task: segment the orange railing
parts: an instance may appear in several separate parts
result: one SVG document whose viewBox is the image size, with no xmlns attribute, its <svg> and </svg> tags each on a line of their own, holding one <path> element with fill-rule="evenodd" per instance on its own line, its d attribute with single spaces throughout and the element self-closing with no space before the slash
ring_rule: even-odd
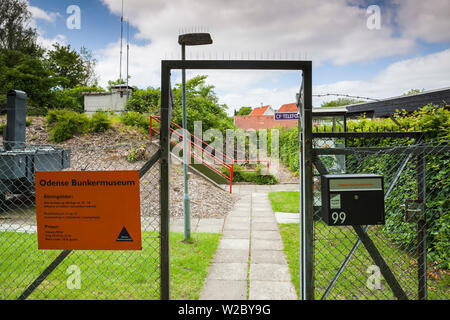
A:
<svg viewBox="0 0 450 320">
<path fill-rule="evenodd" d="M 258 170 L 237 170 L 234 168 L 234 164 L 241 163 L 261 163 L 266 162 L 267 170 L 269 170 L 270 162 L 267 160 L 239 160 L 233 159 L 212 147 L 201 139 L 187 132 L 190 142 L 188 161 L 190 162 L 191 157 L 198 160 L 204 165 L 229 181 L 230 189 L 230 193 L 232 193 L 232 183 L 234 175 L 234 172 L 258 172 Z M 170 123 L 177 129 L 170 127 L 171 137 L 169 137 L 170 142 L 175 145 L 183 141 L 183 135 L 176 131 L 178 129 L 184 130 L 180 126 L 173 122 Z M 159 117 L 155 116 L 150 116 L 150 127 L 149 132 L 150 140 L 151 142 L 154 134 L 159 134 L 158 129 L 153 127 L 152 120 L 155 120 L 155 122 L 160 123 Z M 229 170 L 229 176 L 228 176 L 222 172 L 222 168 Z M 199 156 L 196 151 L 192 153 L 190 150 L 199 151 L 202 156 Z M 216 164 L 219 168 L 214 167 Z M 221 158 L 217 157 L 218 154 Z"/>
</svg>

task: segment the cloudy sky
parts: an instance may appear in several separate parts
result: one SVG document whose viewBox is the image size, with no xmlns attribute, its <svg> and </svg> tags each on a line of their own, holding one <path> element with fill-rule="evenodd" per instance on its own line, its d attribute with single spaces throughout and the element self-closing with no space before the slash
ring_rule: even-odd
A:
<svg viewBox="0 0 450 320">
<path fill-rule="evenodd" d="M 211 32 L 214 43 L 210 46 L 187 47 L 187 59 L 228 59 L 313 60 L 313 94 L 319 95 L 336 93 L 380 99 L 399 95 L 411 89 L 435 89 L 450 86 L 450 0 L 393 0 L 389 1 L 339 0 L 124 0 L 124 15 L 130 24 L 130 83 L 141 88 L 160 86 L 160 61 L 164 59 L 180 59 L 180 48 L 177 42 L 179 33 L 203 31 Z M 105 86 L 108 80 L 119 78 L 121 0 L 28 0 L 34 23 L 39 32 L 41 44 L 48 47 L 55 41 L 70 45 L 77 49 L 84 46 L 91 50 L 97 60 L 97 73 L 100 85 Z M 202 71 L 201 74 L 208 74 L 208 83 L 215 86 L 220 102 L 228 105 L 230 114 L 241 106 L 257 106 L 269 104 L 276 109 L 285 103 L 294 102 L 300 85 L 300 74 L 294 72 L 232 71 Z M 80 9 L 80 28 L 70 29 L 66 21 L 73 22 L 73 4 Z M 313 97 L 313 105 L 318 108 L 322 102 L 338 98 L 335 96 Z M 173 72 L 173 82 L 180 82 L 181 75 Z M 188 77 L 199 73 L 188 72 Z"/>
</svg>

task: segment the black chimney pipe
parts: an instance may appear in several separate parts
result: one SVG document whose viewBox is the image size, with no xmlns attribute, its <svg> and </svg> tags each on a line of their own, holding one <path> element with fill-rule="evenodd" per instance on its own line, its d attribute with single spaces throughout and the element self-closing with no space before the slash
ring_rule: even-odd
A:
<svg viewBox="0 0 450 320">
<path fill-rule="evenodd" d="M 7 117 L 6 134 L 4 138 L 4 147 L 6 151 L 14 149 L 25 149 L 26 118 L 26 103 L 27 95 L 25 92 L 17 90 L 10 90 L 7 94 Z"/>
</svg>

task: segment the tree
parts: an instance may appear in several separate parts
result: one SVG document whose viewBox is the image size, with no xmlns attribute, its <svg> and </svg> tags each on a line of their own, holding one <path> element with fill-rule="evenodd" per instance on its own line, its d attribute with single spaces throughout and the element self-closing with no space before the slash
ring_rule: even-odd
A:
<svg viewBox="0 0 450 320">
<path fill-rule="evenodd" d="M 241 107 L 237 113 L 236 115 L 241 116 L 249 115 L 252 111 L 252 107 Z"/>
<path fill-rule="evenodd" d="M 126 85 L 126 81 L 123 79 L 119 79 L 115 80 L 109 80 L 108 83 L 108 88 L 107 86 L 108 91 L 111 91 L 112 87 L 118 85 Z"/>
<path fill-rule="evenodd" d="M 42 59 L 44 51 L 36 42 L 37 36 L 37 32 L 35 28 L 31 27 L 31 14 L 28 10 L 28 5 L 27 1 L 21 0 L 0 0 L 0 91 L 3 95 L 0 99 L 0 110 L 6 108 L 6 92 L 12 89 L 18 89 L 26 91 L 31 101 L 45 101 L 45 93 L 40 91 L 31 93 L 31 90 L 48 90 L 51 85 L 52 80 L 45 79 L 47 72 L 46 68 L 42 64 Z"/>
<path fill-rule="evenodd" d="M 53 109 L 70 109 L 74 111 L 81 112 L 83 111 L 84 101 L 84 92 L 103 92 L 104 89 L 95 85 L 93 86 L 84 86 L 78 85 L 73 88 L 62 90 L 57 89 L 52 92 L 53 93 L 52 98 L 50 102 L 50 107 Z"/>
<path fill-rule="evenodd" d="M 0 49 L 9 50 L 15 50 L 30 54 L 40 53 L 41 49 L 36 42 L 37 36 L 37 32 L 35 28 L 31 27 L 31 14 L 28 10 L 28 5 L 27 1 L 21 0 L 2 0 L 0 3 Z"/>
<path fill-rule="evenodd" d="M 58 43 L 55 43 L 52 50 L 48 51 L 48 61 L 49 69 L 55 76 L 64 78 L 60 85 L 64 89 L 69 88 L 73 88 L 78 85 L 88 86 L 89 82 L 89 79 L 95 79 L 94 71 L 95 61 L 89 51 L 82 46 L 81 53 L 71 49 L 70 45 L 65 46 Z"/>
<path fill-rule="evenodd" d="M 126 106 L 126 110 L 141 112 L 147 112 L 156 113 L 159 109 L 161 92 L 159 88 L 148 87 L 147 89 L 135 89 L 132 95 L 127 102 Z"/>
<path fill-rule="evenodd" d="M 406 96 L 409 95 L 420 93 L 426 90 L 422 89 L 410 89 L 409 91 L 402 94 L 402 96 Z"/>
<path fill-rule="evenodd" d="M 360 101 L 355 99 L 347 98 L 338 98 L 338 99 L 327 102 L 322 103 L 321 107 L 336 107 L 354 104 L 363 102 L 365 101 Z"/>
<path fill-rule="evenodd" d="M 7 92 L 12 89 L 18 89 L 26 92 L 28 96 L 28 104 L 33 106 L 46 107 L 49 105 L 52 96 L 51 89 L 64 79 L 53 76 L 43 60 L 38 57 L 33 56 L 14 50 L 5 50 L 0 56 L 0 91 Z"/>
<path fill-rule="evenodd" d="M 82 56 L 87 74 L 86 82 L 81 85 L 88 86 L 94 86 L 98 85 L 98 80 L 97 76 L 95 72 L 95 67 L 97 63 L 97 59 L 93 58 L 92 52 L 88 49 L 86 47 L 82 46 L 80 49 L 80 55 Z"/>
<path fill-rule="evenodd" d="M 39 107 L 39 113 L 44 112 L 46 108 L 63 107 L 68 107 L 76 110 L 80 110 L 81 91 L 86 89 L 97 90 L 94 69 L 96 62 L 90 51 L 83 47 L 77 52 L 66 46 L 57 43 L 47 52 L 36 43 L 37 35 L 36 29 L 31 26 L 31 13 L 28 9 L 28 0 L 0 0 L 0 94 L 0 108 L 4 109 L 6 99 L 4 94 L 13 88 L 27 92 L 28 98 L 27 106 Z M 60 90 L 68 88 L 74 90 L 64 91 Z"/>
<path fill-rule="evenodd" d="M 186 105 L 187 111 L 187 128 L 192 134 L 194 131 L 194 121 L 202 121 L 202 127 L 203 131 L 207 130 L 211 128 L 217 129 L 225 133 L 226 129 L 234 128 L 233 121 L 226 113 L 227 107 L 226 105 L 218 103 L 218 98 L 214 91 L 214 86 L 205 84 L 207 76 L 195 76 L 186 82 L 186 95 L 187 101 Z M 172 118 L 175 123 L 182 124 L 182 88 L 181 84 L 177 84 L 173 90 L 174 102 Z"/>
</svg>

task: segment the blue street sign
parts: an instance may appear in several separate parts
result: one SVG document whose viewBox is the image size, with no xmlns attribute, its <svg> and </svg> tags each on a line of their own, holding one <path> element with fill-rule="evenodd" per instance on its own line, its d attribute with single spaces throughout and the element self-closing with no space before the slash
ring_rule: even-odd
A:
<svg viewBox="0 0 450 320">
<path fill-rule="evenodd" d="M 298 120 L 298 113 L 296 112 L 282 112 L 280 113 L 275 113 L 274 119 L 277 120 Z"/>
</svg>

